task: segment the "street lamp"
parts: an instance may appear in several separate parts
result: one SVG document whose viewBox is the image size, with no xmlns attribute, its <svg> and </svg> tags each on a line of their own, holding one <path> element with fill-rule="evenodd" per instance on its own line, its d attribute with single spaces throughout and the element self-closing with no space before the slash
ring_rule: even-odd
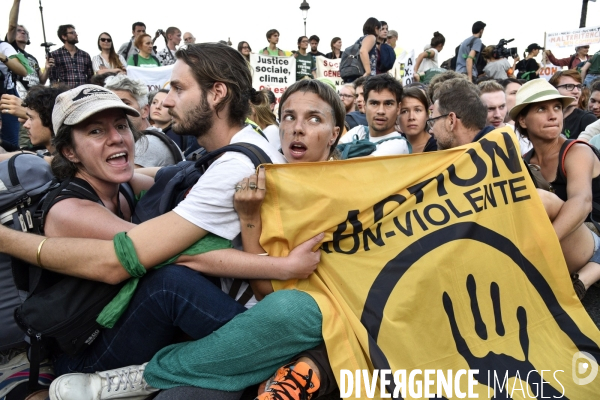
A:
<svg viewBox="0 0 600 400">
<path fill-rule="evenodd" d="M 302 10 L 302 15 L 304 22 L 304 31 L 305 35 L 303 36 L 306 36 L 306 22 L 308 10 L 310 9 L 310 7 L 307 1 L 305 0 L 301 3 L 300 8 L 301 12 Z"/>
</svg>

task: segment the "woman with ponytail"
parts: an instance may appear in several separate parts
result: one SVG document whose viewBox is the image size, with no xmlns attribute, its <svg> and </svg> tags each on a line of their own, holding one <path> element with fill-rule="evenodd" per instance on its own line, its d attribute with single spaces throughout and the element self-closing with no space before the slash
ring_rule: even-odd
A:
<svg viewBox="0 0 600 400">
<path fill-rule="evenodd" d="M 439 68 L 438 61 L 438 55 L 445 45 L 445 37 L 440 33 L 436 31 L 434 33 L 429 46 L 425 46 L 425 51 L 418 55 L 414 67 L 414 77 L 415 81 L 421 81 L 424 83 L 428 83 L 433 76 L 446 70 Z M 432 73 L 427 74 L 428 70 Z"/>
</svg>

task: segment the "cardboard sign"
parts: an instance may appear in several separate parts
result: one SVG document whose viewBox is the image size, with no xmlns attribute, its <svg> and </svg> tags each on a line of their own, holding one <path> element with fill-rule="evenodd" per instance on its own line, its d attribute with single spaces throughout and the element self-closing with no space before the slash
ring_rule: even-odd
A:
<svg viewBox="0 0 600 400">
<path fill-rule="evenodd" d="M 253 87 L 257 90 L 261 90 L 268 87 L 275 95 L 278 102 L 287 88 L 296 81 L 296 59 L 293 57 L 268 56 L 260 54 L 251 54 L 250 59 L 250 63 L 253 75 Z"/>
<path fill-rule="evenodd" d="M 150 92 L 162 89 L 170 89 L 170 82 L 173 65 L 165 66 L 153 68 L 149 68 L 129 66 L 127 68 L 127 75 L 132 79 L 140 80 L 146 84 Z"/>
<path fill-rule="evenodd" d="M 548 63 L 544 66 L 543 66 L 540 72 L 539 77 L 549 81 L 552 76 L 558 71 L 563 69 L 564 68 L 560 66 L 556 66 L 550 63 Z"/>
<path fill-rule="evenodd" d="M 404 87 L 414 81 L 413 75 L 414 71 L 415 55 L 415 50 L 413 49 L 407 52 L 403 51 L 399 57 L 397 57 L 396 62 L 394 66 L 389 72 L 394 78 L 401 81 Z"/>
<path fill-rule="evenodd" d="M 591 27 L 553 33 L 548 33 L 546 36 L 546 48 L 550 49 L 573 48 L 578 46 L 596 44 L 600 43 L 600 26 L 596 27 Z"/>
<path fill-rule="evenodd" d="M 317 78 L 326 78 L 332 81 L 336 85 L 336 89 L 339 93 L 339 91 L 343 85 L 343 80 L 340 75 L 339 66 L 342 58 L 336 59 L 328 59 L 322 56 L 316 56 L 317 74 Z"/>
</svg>

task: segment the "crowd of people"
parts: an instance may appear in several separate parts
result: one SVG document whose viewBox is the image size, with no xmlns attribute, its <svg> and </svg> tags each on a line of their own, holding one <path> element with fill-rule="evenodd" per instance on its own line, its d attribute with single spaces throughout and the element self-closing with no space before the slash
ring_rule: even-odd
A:
<svg viewBox="0 0 600 400">
<path fill-rule="evenodd" d="M 134 224 L 135 208 L 160 179 L 162 167 L 198 157 L 231 144 L 247 144 L 275 163 L 320 162 L 358 157 L 373 157 L 439 151 L 476 142 L 497 128 L 513 135 L 526 162 L 537 167 L 550 190 L 537 190 L 562 248 L 575 294 L 582 300 L 590 286 L 600 280 L 600 234 L 593 223 L 600 215 L 594 206 L 600 199 L 600 123 L 600 52 L 589 58 L 589 46 L 578 46 L 574 55 L 560 60 L 547 50 L 545 54 L 556 65 L 566 66 L 548 81 L 538 78 L 540 67 L 534 57 L 543 49 L 536 44 L 529 45 L 522 61 L 516 55 L 512 63 L 481 42 L 486 24 L 478 20 L 457 50 L 454 68 L 437 60 L 446 40 L 438 31 L 416 59 L 414 82 L 406 86 L 389 74 L 389 62 L 399 54 L 398 33 L 376 18 L 368 18 L 357 41 L 363 75 L 349 80 L 338 90 L 315 76 L 315 57 L 342 58 L 342 39 L 333 37 L 328 54 L 319 51 L 319 36 L 298 37 L 296 83 L 289 86 L 277 104 L 273 91 L 253 89 L 249 57 L 252 52 L 249 42 L 241 41 L 236 49 L 225 43 L 195 43 L 197 38 L 174 27 L 148 36 L 145 24 L 137 22 L 132 25 L 132 37 L 116 51 L 111 34 L 104 32 L 97 37 L 99 54 L 93 57 L 76 46 L 78 39 L 74 25 L 60 25 L 57 34 L 64 46 L 50 53 L 43 70 L 25 49 L 30 37 L 25 27 L 18 23 L 19 0 L 14 0 L 6 42 L 0 43 L 0 70 L 4 75 L 4 92 L 1 99 L 2 131 L 0 162 L 25 152 L 47 160 L 57 181 L 66 183 L 45 215 L 43 236 L 0 227 L 0 251 L 61 276 L 69 276 L 106 285 L 124 285 L 135 279 L 138 284 L 123 304 L 123 309 L 76 354 L 55 349 L 50 355 L 57 376 L 50 388 L 36 395 L 53 400 L 139 398 L 159 393 L 156 399 L 239 399 L 246 388 L 258 385 L 257 399 L 307 399 L 329 396 L 338 389 L 321 334 L 322 313 L 310 295 L 296 290 L 273 291 L 272 280 L 305 279 L 318 267 L 322 234 L 294 248 L 287 257 L 269 257 L 259 243 L 262 227 L 260 209 L 266 193 L 264 168 L 258 168 L 246 154 L 228 151 L 212 163 L 175 208 L 155 218 Z M 149 68 L 173 64 L 170 89 L 149 93 L 146 84 L 126 76 L 128 65 Z M 273 28 L 266 33 L 268 45 L 257 52 L 268 57 L 289 55 L 278 47 L 280 33 Z M 162 35 L 166 48 L 157 52 L 153 44 Z M 26 69 L 17 54 L 28 60 Z"/>
</svg>

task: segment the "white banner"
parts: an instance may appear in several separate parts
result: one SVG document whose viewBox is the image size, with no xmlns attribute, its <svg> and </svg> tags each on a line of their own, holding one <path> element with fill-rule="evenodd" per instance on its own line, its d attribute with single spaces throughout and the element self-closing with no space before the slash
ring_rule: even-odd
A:
<svg viewBox="0 0 600 400">
<path fill-rule="evenodd" d="M 282 95 L 288 87 L 296 81 L 296 59 L 292 57 L 267 56 L 260 54 L 250 54 L 250 62 L 253 73 L 253 87 L 257 90 L 261 90 L 268 87 L 276 96 L 278 102 Z"/>
<path fill-rule="evenodd" d="M 579 46 L 596 44 L 600 43 L 600 26 L 596 27 L 591 27 L 553 33 L 548 33 L 546 36 L 546 48 L 549 49 L 572 48 Z"/>
<path fill-rule="evenodd" d="M 317 56 L 316 59 L 317 71 L 316 69 L 317 78 L 326 78 L 330 80 L 335 84 L 337 92 L 339 93 L 339 91 L 343 85 L 343 80 L 340 75 L 339 68 L 340 63 L 342 59 L 328 59 L 323 56 Z"/>
<path fill-rule="evenodd" d="M 556 72 L 563 69 L 564 68 L 560 66 L 556 66 L 550 63 L 546 63 L 546 65 L 542 67 L 541 71 L 540 72 L 539 77 L 544 79 L 548 81 Z"/>
<path fill-rule="evenodd" d="M 404 52 L 397 58 L 393 68 L 389 72 L 394 78 L 401 81 L 404 87 L 405 86 L 413 82 L 413 75 L 415 59 L 415 51 L 414 49 L 407 52 Z"/>
<path fill-rule="evenodd" d="M 129 66 L 127 68 L 127 75 L 132 79 L 142 80 L 147 85 L 150 92 L 162 89 L 169 89 L 170 87 L 171 73 L 174 65 L 166 66 L 153 68 L 149 68 Z"/>
</svg>

